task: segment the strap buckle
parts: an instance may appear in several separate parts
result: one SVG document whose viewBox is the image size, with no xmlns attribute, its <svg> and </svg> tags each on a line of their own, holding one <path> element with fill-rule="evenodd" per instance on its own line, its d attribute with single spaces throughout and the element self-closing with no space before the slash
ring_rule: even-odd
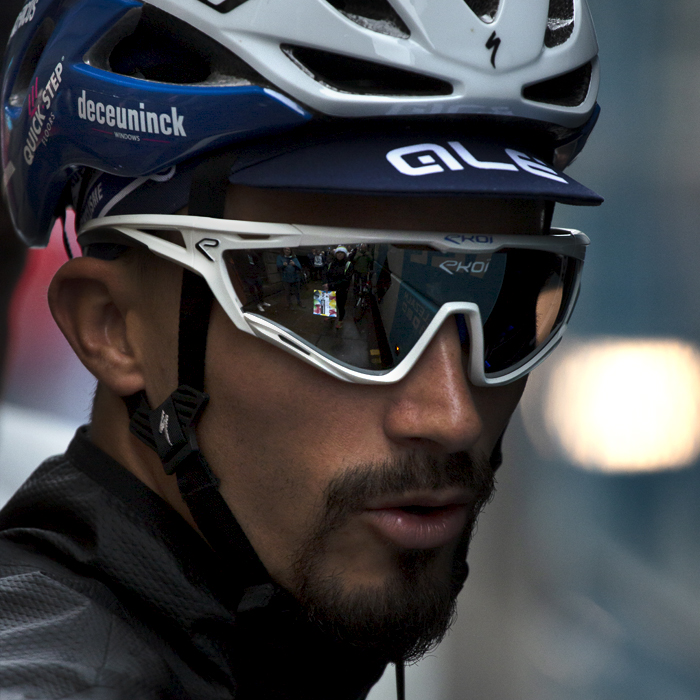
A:
<svg viewBox="0 0 700 700">
<path fill-rule="evenodd" d="M 167 475 L 173 475 L 183 463 L 194 457 L 200 459 L 200 450 L 197 440 L 195 428 L 200 417 L 209 400 L 208 394 L 198 391 L 187 385 L 180 385 L 157 409 L 151 410 L 143 394 L 139 406 L 132 416 L 130 427 L 131 432 L 158 453 Z"/>
</svg>

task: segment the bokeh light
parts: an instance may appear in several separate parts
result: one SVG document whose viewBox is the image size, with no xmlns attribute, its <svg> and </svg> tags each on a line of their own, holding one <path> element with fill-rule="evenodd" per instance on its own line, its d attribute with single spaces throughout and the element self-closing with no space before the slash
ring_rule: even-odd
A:
<svg viewBox="0 0 700 700">
<path fill-rule="evenodd" d="M 700 452 L 700 352 L 692 345 L 673 339 L 635 339 L 606 338 L 575 344 L 554 363 L 543 391 L 543 416 L 546 429 L 573 463 L 591 469 L 612 472 L 646 472 L 677 468 L 694 463 Z"/>
</svg>

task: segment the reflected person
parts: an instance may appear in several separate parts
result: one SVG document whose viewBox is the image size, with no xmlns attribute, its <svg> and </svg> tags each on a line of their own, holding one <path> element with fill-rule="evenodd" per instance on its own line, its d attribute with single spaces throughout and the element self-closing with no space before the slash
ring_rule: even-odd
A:
<svg viewBox="0 0 700 700">
<path fill-rule="evenodd" d="M 299 307 L 304 308 L 303 304 L 300 297 L 300 292 L 302 275 L 301 270 L 301 265 L 297 257 L 293 255 L 290 248 L 284 248 L 283 253 L 277 257 L 277 268 L 281 275 L 286 295 L 287 307 L 291 309 L 292 303 L 292 293 L 296 298 Z"/>
<path fill-rule="evenodd" d="M 336 292 L 337 316 L 336 328 L 341 329 L 344 323 L 345 311 L 350 284 L 353 274 L 353 267 L 352 263 L 348 258 L 348 252 L 346 247 L 339 246 L 335 249 L 333 258 L 326 268 L 326 282 L 324 286 L 325 290 Z"/>
</svg>

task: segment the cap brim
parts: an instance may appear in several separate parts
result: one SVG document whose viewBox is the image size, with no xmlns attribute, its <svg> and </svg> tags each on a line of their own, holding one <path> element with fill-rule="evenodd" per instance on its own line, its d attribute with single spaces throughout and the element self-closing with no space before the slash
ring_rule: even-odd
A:
<svg viewBox="0 0 700 700">
<path fill-rule="evenodd" d="M 520 146 L 484 139 L 476 139 L 463 136 L 393 136 L 370 134 L 366 135 L 343 136 L 340 140 L 316 142 L 286 143 L 284 147 L 259 145 L 243 152 L 232 169 L 230 182 L 251 187 L 289 189 L 330 193 L 346 193 L 376 195 L 461 195 L 500 198 L 519 198 L 547 200 L 576 205 L 600 205 L 602 197 L 544 162 Z"/>
</svg>

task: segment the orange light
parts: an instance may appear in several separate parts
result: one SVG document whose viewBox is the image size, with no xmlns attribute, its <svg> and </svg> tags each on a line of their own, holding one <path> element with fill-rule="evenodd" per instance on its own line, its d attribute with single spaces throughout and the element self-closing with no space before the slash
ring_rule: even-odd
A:
<svg viewBox="0 0 700 700">
<path fill-rule="evenodd" d="M 693 345 L 674 339 L 645 339 L 605 338 L 596 341 L 578 342 L 554 361 L 541 387 L 541 413 L 546 431 L 572 462 L 585 468 L 609 472 L 650 472 L 683 467 L 694 462 L 700 453 L 700 352 Z M 528 430 L 537 443 L 535 422 L 527 418 Z"/>
</svg>

